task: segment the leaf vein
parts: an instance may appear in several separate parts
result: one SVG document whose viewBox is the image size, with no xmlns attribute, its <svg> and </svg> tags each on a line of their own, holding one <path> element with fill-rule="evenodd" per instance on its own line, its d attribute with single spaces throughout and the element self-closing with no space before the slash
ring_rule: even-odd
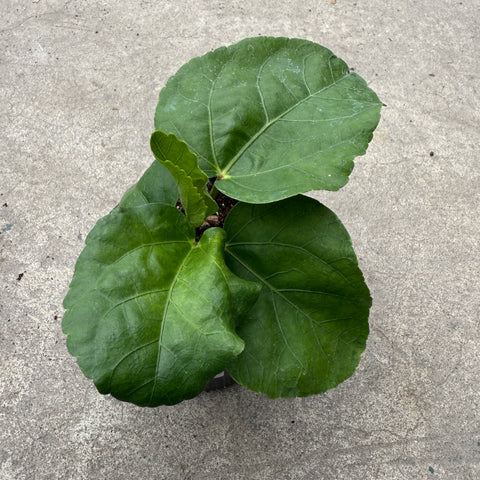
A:
<svg viewBox="0 0 480 480">
<path fill-rule="evenodd" d="M 223 170 L 224 175 L 228 172 L 238 160 L 248 149 L 267 129 L 293 110 L 303 103 L 304 103 L 314 96 L 315 96 L 329 89 L 336 85 L 349 76 L 350 75 L 344 75 L 344 76 L 325 87 L 307 96 L 296 103 L 291 107 L 287 109 L 282 113 L 270 121 L 265 123 L 263 127 L 259 129 L 257 133 L 251 137 L 239 151 L 231 160 Z"/>
<path fill-rule="evenodd" d="M 168 290 L 168 293 L 162 318 L 161 325 L 158 342 L 157 357 L 156 367 L 155 372 L 155 380 L 151 392 L 149 403 L 151 403 L 154 395 L 157 383 L 158 373 L 159 367 L 161 362 L 161 358 L 163 349 L 162 339 L 165 331 L 166 319 L 170 304 L 173 290 L 179 278 L 180 274 L 185 266 L 193 250 L 193 247 L 186 255 L 178 269 L 176 274 Z"/>
<path fill-rule="evenodd" d="M 292 307 L 296 311 L 301 314 L 306 318 L 312 323 L 319 325 L 324 322 L 319 323 L 316 319 L 311 317 L 308 313 L 304 311 L 289 299 L 289 298 L 282 294 L 281 290 L 276 288 L 254 270 L 250 266 L 244 262 L 236 255 L 227 248 L 226 251 L 241 265 L 269 289 L 281 298 Z M 324 323 L 329 323 L 328 321 Z"/>
<path fill-rule="evenodd" d="M 334 271 L 340 276 L 351 286 L 352 286 L 347 277 L 340 271 L 331 264 L 339 260 L 337 259 L 333 260 L 331 263 L 326 261 L 314 253 L 302 247 L 296 245 L 288 244 L 277 242 L 237 242 L 235 243 L 229 243 L 226 247 L 239 246 L 265 246 L 269 247 L 274 246 L 285 248 L 290 248 L 298 250 L 307 255 L 313 257 L 323 264 L 327 266 Z"/>
</svg>

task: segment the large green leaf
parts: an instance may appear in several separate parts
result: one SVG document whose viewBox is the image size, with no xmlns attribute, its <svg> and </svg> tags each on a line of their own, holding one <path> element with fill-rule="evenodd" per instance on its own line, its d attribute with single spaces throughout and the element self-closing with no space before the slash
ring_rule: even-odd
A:
<svg viewBox="0 0 480 480">
<path fill-rule="evenodd" d="M 194 230 L 175 207 L 162 204 L 149 204 L 128 208 L 120 207 L 99 221 L 87 237 L 86 246 L 77 262 L 75 274 L 63 306 L 67 309 L 63 319 L 63 330 L 68 336 L 67 345 L 87 377 L 92 378 L 101 393 L 110 393 L 119 399 L 143 405 L 173 404 L 198 394 L 209 379 L 222 370 L 242 351 L 244 344 L 234 331 L 234 316 L 242 311 L 242 304 L 234 301 L 237 296 L 253 304 L 259 289 L 258 285 L 235 278 L 227 268 L 223 260 L 225 231 L 217 228 L 209 229 L 196 245 Z"/>
<path fill-rule="evenodd" d="M 151 148 L 155 157 L 162 165 L 166 167 L 177 183 L 181 201 L 183 207 L 188 220 L 193 226 L 200 226 L 208 215 L 215 213 L 218 209 L 217 204 L 205 189 L 209 178 L 199 169 L 196 155 L 190 152 L 185 142 L 181 141 L 173 134 L 168 135 L 161 131 L 155 131 L 151 137 Z"/>
<path fill-rule="evenodd" d="M 348 233 L 335 215 L 327 208 L 311 198 L 298 196 L 270 205 L 251 205 L 240 203 L 231 211 L 224 224 L 227 232 L 226 263 L 237 276 L 262 284 L 262 290 L 256 303 L 237 325 L 237 333 L 245 342 L 245 349 L 228 370 L 236 381 L 255 391 L 265 393 L 271 397 L 304 396 L 322 392 L 339 384 L 354 372 L 366 343 L 369 329 L 368 318 L 371 299 L 356 259 Z"/>
<path fill-rule="evenodd" d="M 381 104 L 377 96 L 357 74 L 351 72 L 346 64 L 326 48 L 306 40 L 281 38 L 258 37 L 246 39 L 234 45 L 221 48 L 188 62 L 170 79 L 160 94 L 155 119 L 155 128 L 178 135 L 198 157 L 200 168 L 210 177 L 218 177 L 215 186 L 226 195 L 250 203 L 267 203 L 316 189 L 337 190 L 347 182 L 356 156 L 364 154 L 379 119 Z"/>
<path fill-rule="evenodd" d="M 138 182 L 127 190 L 120 201 L 119 206 L 124 207 L 128 207 L 137 206 L 150 203 L 164 203 L 175 206 L 178 199 L 178 190 L 176 182 L 165 167 L 161 165 L 158 161 L 154 161 L 151 166 L 147 169 Z"/>
</svg>

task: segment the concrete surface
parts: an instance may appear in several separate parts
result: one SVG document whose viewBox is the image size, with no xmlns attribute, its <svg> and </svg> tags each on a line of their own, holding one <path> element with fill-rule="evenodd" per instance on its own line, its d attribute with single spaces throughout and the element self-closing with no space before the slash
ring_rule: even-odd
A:
<svg viewBox="0 0 480 480">
<path fill-rule="evenodd" d="M 480 304 L 479 93 L 480 1 L 419 1 L 267 1 L 147 0 L 125 1 L 0 0 L 0 479 L 47 479 L 349 479 L 480 479 Z M 336 194 L 314 194 L 338 214 L 349 229 L 374 299 L 369 342 L 357 373 L 340 387 L 313 398 L 274 401 L 239 387 L 200 396 L 173 407 L 142 409 L 99 395 L 67 352 L 61 328 L 62 302 L 86 235 L 99 217 L 109 212 L 124 191 L 150 165 L 149 139 L 158 92 L 169 76 L 194 55 L 258 34 L 308 38 L 329 47 L 367 80 L 387 105 L 368 154 L 359 160 L 349 185 Z"/>
</svg>

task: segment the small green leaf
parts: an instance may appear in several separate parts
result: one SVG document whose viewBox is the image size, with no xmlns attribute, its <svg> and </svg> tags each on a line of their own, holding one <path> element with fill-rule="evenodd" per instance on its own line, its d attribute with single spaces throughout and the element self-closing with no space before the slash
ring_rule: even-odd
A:
<svg viewBox="0 0 480 480">
<path fill-rule="evenodd" d="M 344 186 L 354 165 L 353 158 L 364 154 L 379 120 L 382 103 L 361 77 L 351 72 L 346 64 L 328 49 L 307 40 L 264 37 L 248 38 L 228 47 L 223 47 L 187 63 L 171 78 L 160 93 L 155 119 L 156 128 L 176 135 L 187 143 L 191 151 L 197 154 L 200 167 L 209 177 L 218 177 L 214 187 L 228 196 L 249 203 L 268 203 L 312 190 L 336 190 Z"/>
<path fill-rule="evenodd" d="M 178 199 L 178 189 L 175 181 L 166 168 L 157 161 L 154 161 L 150 167 L 145 172 L 136 184 L 129 188 L 123 196 L 119 204 L 120 207 L 131 207 L 151 203 L 164 203 L 175 206 Z"/>
<path fill-rule="evenodd" d="M 219 207 L 205 189 L 209 178 L 199 169 L 196 155 L 189 151 L 185 142 L 178 140 L 173 134 L 167 135 L 160 131 L 155 131 L 151 137 L 151 148 L 154 155 L 159 162 L 166 167 L 177 183 L 181 201 L 184 208 L 188 221 L 194 226 L 200 226 L 208 215 L 215 213 Z"/>
<path fill-rule="evenodd" d="M 355 256 L 349 235 L 337 217 L 327 208 L 311 198 L 299 196 L 269 205 L 236 204 L 227 218 L 224 227 L 227 232 L 226 261 L 233 273 L 246 280 L 257 282 L 263 286 L 258 300 L 237 325 L 237 333 L 245 342 L 245 349 L 228 369 L 236 381 L 255 391 L 265 393 L 273 398 L 280 397 L 304 396 L 322 392 L 335 386 L 353 374 L 364 349 L 369 330 L 368 317 L 371 299 Z"/>
<path fill-rule="evenodd" d="M 101 393 L 110 393 L 119 399 L 147 406 L 176 403 L 197 395 L 209 379 L 227 367 L 243 349 L 244 344 L 234 331 L 235 314 L 241 310 L 234 298 L 244 298 L 252 305 L 259 291 L 259 286 L 234 277 L 225 265 L 223 256 L 225 231 L 214 227 L 204 233 L 199 243 L 195 245 L 195 232 L 176 207 L 155 203 L 129 208 L 120 207 L 99 221 L 87 237 L 85 249 L 78 259 L 74 277 L 64 304 L 66 310 L 62 326 L 68 336 L 67 345 L 87 377 L 92 378 Z"/>
</svg>

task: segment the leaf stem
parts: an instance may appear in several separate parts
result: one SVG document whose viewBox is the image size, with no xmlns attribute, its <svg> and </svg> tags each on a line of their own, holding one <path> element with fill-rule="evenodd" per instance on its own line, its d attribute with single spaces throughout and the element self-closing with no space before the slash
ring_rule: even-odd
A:
<svg viewBox="0 0 480 480">
<path fill-rule="evenodd" d="M 209 193 L 210 193 L 210 195 L 214 200 L 216 199 L 219 192 L 217 188 L 213 185 Z"/>
</svg>

